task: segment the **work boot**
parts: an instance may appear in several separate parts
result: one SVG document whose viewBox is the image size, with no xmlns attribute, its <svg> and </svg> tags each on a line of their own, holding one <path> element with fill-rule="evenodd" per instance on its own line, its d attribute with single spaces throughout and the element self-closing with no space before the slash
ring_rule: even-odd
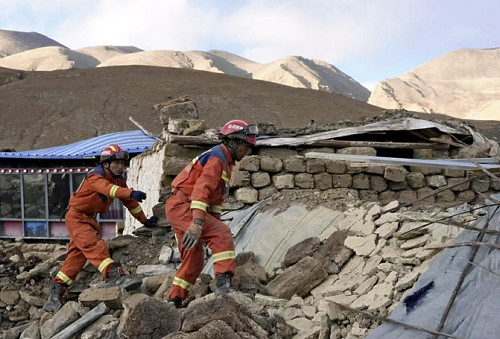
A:
<svg viewBox="0 0 500 339">
<path fill-rule="evenodd" d="M 182 308 L 183 304 L 182 305 L 183 301 L 184 300 L 178 299 L 167 299 L 168 304 L 172 305 L 173 306 L 178 309 L 178 308 Z"/>
<path fill-rule="evenodd" d="M 216 275 L 216 296 L 222 295 L 227 293 L 234 292 L 234 289 L 232 284 L 232 280 L 233 276 L 230 272 L 220 274 Z"/>
<path fill-rule="evenodd" d="M 63 303 L 67 300 L 68 294 L 67 284 L 56 283 L 52 283 L 50 290 L 50 294 L 48 298 L 43 307 L 45 311 L 55 312 L 59 311 Z"/>
<path fill-rule="evenodd" d="M 132 290 L 138 288 L 142 283 L 142 279 L 129 276 L 123 270 L 122 266 L 118 263 L 114 263 L 107 273 L 107 279 L 112 285 L 116 286 L 120 286 L 128 290 Z M 107 287 L 105 286 L 98 286 L 101 287 Z"/>
</svg>

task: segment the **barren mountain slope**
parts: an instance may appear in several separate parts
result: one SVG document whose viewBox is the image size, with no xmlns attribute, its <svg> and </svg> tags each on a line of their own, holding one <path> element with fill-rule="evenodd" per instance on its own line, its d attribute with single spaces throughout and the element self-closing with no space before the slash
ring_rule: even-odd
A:
<svg viewBox="0 0 500 339">
<path fill-rule="evenodd" d="M 351 98 L 366 102 L 370 95 L 370 91 L 362 86 L 360 84 L 337 68 L 325 62 L 316 60 L 312 60 L 301 57 L 291 56 L 264 65 L 253 73 L 253 78 L 263 80 L 284 84 L 295 87 L 304 88 L 308 88 L 341 93 Z"/>
<path fill-rule="evenodd" d="M 33 49 L 5 57 L 0 59 L 0 67 L 8 68 L 27 71 L 47 71 L 76 68 L 79 69 L 96 67 L 101 62 L 92 56 L 62 47 L 50 46 Z"/>
<path fill-rule="evenodd" d="M 101 63 L 110 58 L 123 54 L 141 52 L 142 50 L 136 47 L 132 46 L 94 46 L 92 47 L 87 47 L 76 50 L 76 51 L 91 56 L 96 59 Z"/>
<path fill-rule="evenodd" d="M 6 30 L 0 29 L 0 58 L 10 55 L 41 47 L 54 46 L 65 47 L 65 46 L 56 41 L 49 38 L 41 34 L 34 32 L 23 32 Z"/>
<path fill-rule="evenodd" d="M 368 102 L 374 105 L 387 108 L 401 108 L 423 112 L 438 112 L 465 119 L 481 119 L 500 120 L 500 48 L 494 49 L 461 49 L 448 53 L 396 78 L 386 80 L 378 83 Z"/>
<path fill-rule="evenodd" d="M 243 117 L 252 121 L 274 123 L 281 127 L 306 126 L 313 118 L 318 124 L 348 119 L 353 121 L 381 114 L 382 109 L 338 94 L 314 90 L 294 88 L 267 82 L 220 74 L 185 69 L 139 66 L 123 66 L 76 70 L 64 70 L 49 72 L 20 72 L 0 68 L 0 111 L 2 122 L 0 129 L 0 149 L 30 150 L 65 144 L 112 132 L 137 129 L 128 119 L 131 115 L 153 133 L 161 133 L 158 114 L 152 109 L 155 104 L 185 95 L 190 96 L 198 105 L 201 119 L 207 120 L 209 127 L 218 127 L 231 118 Z"/>
</svg>

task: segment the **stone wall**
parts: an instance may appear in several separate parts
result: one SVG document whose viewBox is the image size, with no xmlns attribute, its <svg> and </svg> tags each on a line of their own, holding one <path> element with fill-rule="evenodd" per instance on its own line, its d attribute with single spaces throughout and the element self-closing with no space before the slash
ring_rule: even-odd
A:
<svg viewBox="0 0 500 339">
<path fill-rule="evenodd" d="M 258 148 L 257 155 L 247 156 L 234 167 L 230 183 L 231 197 L 245 204 L 252 204 L 274 193 L 285 190 L 349 190 L 350 194 L 362 200 L 379 202 L 383 204 L 396 200 L 403 204 L 413 202 L 426 196 L 437 189 L 464 181 L 464 183 L 419 201 L 416 205 L 436 205 L 446 207 L 466 202 L 471 203 L 483 203 L 485 194 L 500 191 L 500 183 L 491 180 L 480 171 L 470 171 L 412 166 L 399 166 L 369 165 L 349 162 L 306 158 L 304 154 L 311 151 L 346 153 L 359 152 L 363 154 L 376 155 L 376 149 L 363 148 L 338 150 L 321 148 L 310 148 L 300 151 L 287 148 L 273 147 Z M 175 177 L 189 161 L 209 147 L 190 148 L 168 143 L 165 148 L 165 160 L 163 164 L 164 175 L 160 187 L 160 191 L 165 191 Z M 417 155 L 422 156 L 423 151 L 419 150 Z M 478 176 L 476 179 L 466 180 Z"/>
</svg>

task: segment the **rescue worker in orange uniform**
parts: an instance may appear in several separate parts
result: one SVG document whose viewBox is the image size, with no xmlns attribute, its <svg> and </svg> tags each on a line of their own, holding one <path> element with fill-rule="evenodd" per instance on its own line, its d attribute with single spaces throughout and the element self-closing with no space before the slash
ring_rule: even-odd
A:
<svg viewBox="0 0 500 339">
<path fill-rule="evenodd" d="M 221 295 L 233 291 L 232 280 L 235 269 L 235 254 L 231 231 L 229 227 L 220 221 L 224 197 L 227 192 L 232 168 L 235 161 L 239 161 L 247 154 L 251 153 L 252 147 L 256 145 L 257 126 L 242 119 L 230 120 L 223 126 L 219 135 L 222 143 L 203 153 L 190 162 L 174 180 L 172 184 L 172 194 L 167 201 L 166 208 L 166 214 L 176 234 L 182 263 L 174 279 L 168 294 L 168 300 L 177 307 L 181 306 L 183 300 L 187 298 L 190 290 L 203 269 L 204 261 L 204 254 L 203 243 L 207 243 L 212 251 L 216 281 L 216 294 Z"/>
<path fill-rule="evenodd" d="M 67 289 L 74 281 L 77 275 L 83 268 L 87 260 L 100 270 L 106 279 L 116 285 L 125 283 L 126 277 L 120 264 L 112 260 L 105 242 L 100 236 L 100 226 L 96 219 L 97 213 L 103 213 L 107 212 L 114 198 L 120 199 L 132 215 L 147 227 L 155 226 L 158 218 L 156 217 L 147 218 L 138 203 L 147 198 L 144 192 L 128 188 L 123 174 L 126 162 L 129 158 L 129 154 L 117 145 L 113 144 L 104 149 L 100 156 L 100 165 L 91 170 L 70 199 L 65 219 L 70 238 L 66 259 L 51 286 L 50 296 L 44 306 L 46 311 L 57 311 L 61 308 L 64 297 L 67 293 Z"/>
</svg>

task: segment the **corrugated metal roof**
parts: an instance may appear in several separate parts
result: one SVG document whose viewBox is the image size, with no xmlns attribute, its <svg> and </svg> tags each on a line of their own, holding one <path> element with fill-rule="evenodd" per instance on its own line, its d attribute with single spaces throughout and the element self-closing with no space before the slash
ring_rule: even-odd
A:
<svg viewBox="0 0 500 339">
<path fill-rule="evenodd" d="M 35 150 L 15 152 L 0 152 L 0 158 L 47 159 L 79 159 L 92 158 L 99 155 L 104 148 L 111 144 L 118 144 L 122 149 L 126 150 L 130 153 L 140 153 L 150 149 L 157 140 L 147 135 L 140 130 L 134 130 L 132 131 L 119 132 L 104 135 L 67 145 Z"/>
</svg>

